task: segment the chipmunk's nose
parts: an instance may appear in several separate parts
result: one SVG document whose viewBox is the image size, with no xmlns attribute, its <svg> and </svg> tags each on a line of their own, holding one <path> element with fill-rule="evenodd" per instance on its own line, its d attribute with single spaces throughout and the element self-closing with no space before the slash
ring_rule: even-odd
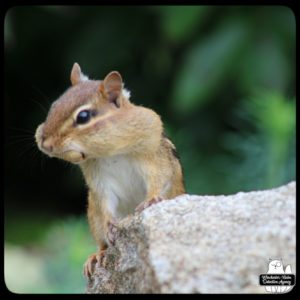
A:
<svg viewBox="0 0 300 300">
<path fill-rule="evenodd" d="M 43 149 L 49 152 L 52 152 L 53 150 L 53 142 L 52 138 L 49 137 L 45 139 L 44 135 L 42 138 L 42 142 L 41 145 Z"/>
</svg>

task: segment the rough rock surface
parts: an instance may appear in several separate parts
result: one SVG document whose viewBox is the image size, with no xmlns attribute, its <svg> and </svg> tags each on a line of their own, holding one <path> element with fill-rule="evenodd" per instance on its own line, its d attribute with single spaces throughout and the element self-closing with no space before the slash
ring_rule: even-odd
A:
<svg viewBox="0 0 300 300">
<path fill-rule="evenodd" d="M 283 186 L 275 189 L 245 193 L 241 192 L 228 196 L 208 196 L 182 195 L 170 201 L 164 201 L 148 208 L 141 213 L 130 216 L 120 222 L 115 246 L 109 248 L 102 267 L 96 266 L 96 270 L 87 287 L 87 293 L 266 293 L 265 289 L 258 284 L 259 275 L 268 271 L 269 258 L 282 258 L 284 265 L 291 264 L 293 273 L 295 273 L 295 181 Z"/>
</svg>

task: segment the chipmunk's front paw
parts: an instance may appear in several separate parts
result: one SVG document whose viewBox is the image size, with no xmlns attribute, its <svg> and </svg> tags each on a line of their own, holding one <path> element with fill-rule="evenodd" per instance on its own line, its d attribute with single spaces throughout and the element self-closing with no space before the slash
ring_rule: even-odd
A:
<svg viewBox="0 0 300 300">
<path fill-rule="evenodd" d="M 100 250 L 99 252 L 93 253 L 93 254 L 89 256 L 84 265 L 83 269 L 83 273 L 86 278 L 90 278 L 90 277 L 94 272 L 96 263 L 97 265 L 97 262 L 99 266 L 101 266 L 105 255 L 106 250 Z"/>
<path fill-rule="evenodd" d="M 147 200 L 141 203 L 136 207 L 135 211 L 139 213 L 141 212 L 148 207 L 152 205 L 162 201 L 163 200 L 165 199 L 161 198 L 163 197 L 157 196 L 149 200 Z"/>
</svg>

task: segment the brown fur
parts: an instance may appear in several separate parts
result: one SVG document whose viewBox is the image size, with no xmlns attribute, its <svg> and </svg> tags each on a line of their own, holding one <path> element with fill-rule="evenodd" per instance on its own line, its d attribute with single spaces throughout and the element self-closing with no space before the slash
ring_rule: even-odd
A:
<svg viewBox="0 0 300 300">
<path fill-rule="evenodd" d="M 53 103 L 48 114 L 43 131 L 46 136 L 54 132 L 58 131 L 64 121 L 71 116 L 75 109 L 84 104 L 88 103 L 97 94 L 99 86 L 102 81 L 86 81 L 80 83 L 77 85 L 70 88 L 60 97 Z"/>
</svg>

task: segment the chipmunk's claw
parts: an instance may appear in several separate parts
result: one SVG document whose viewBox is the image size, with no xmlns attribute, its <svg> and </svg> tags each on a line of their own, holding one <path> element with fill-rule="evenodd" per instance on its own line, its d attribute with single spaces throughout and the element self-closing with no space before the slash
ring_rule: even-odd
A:
<svg viewBox="0 0 300 300">
<path fill-rule="evenodd" d="M 163 200 L 165 199 L 161 198 L 163 197 L 158 196 L 154 197 L 149 200 L 147 200 L 141 203 L 136 207 L 135 211 L 139 213 L 141 212 L 148 207 L 152 205 L 162 201 Z"/>
<path fill-rule="evenodd" d="M 99 267 L 100 265 L 101 267 L 106 250 L 100 250 L 100 252 L 93 253 L 93 254 L 88 257 L 83 267 L 83 273 L 85 277 L 89 279 L 93 274 L 94 272 L 95 266 L 98 262 Z"/>
</svg>

